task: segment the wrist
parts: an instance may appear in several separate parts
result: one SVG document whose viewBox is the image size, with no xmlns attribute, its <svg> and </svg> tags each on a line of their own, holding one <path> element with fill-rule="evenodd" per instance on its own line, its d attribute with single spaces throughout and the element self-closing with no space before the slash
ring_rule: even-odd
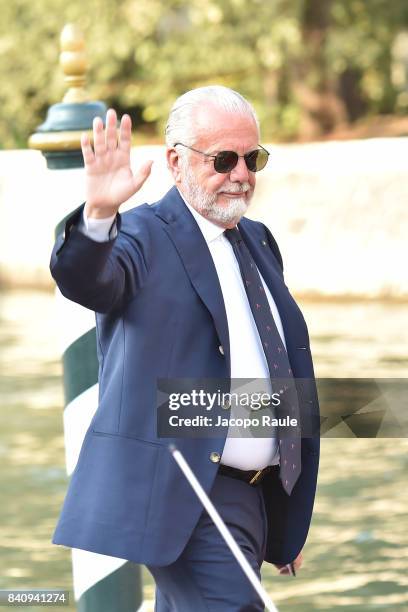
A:
<svg viewBox="0 0 408 612">
<path fill-rule="evenodd" d="M 102 208 L 95 206 L 86 201 L 84 211 L 87 218 L 96 219 L 102 219 L 109 218 L 116 215 L 119 207 L 111 206 L 113 207 L 104 207 Z"/>
</svg>

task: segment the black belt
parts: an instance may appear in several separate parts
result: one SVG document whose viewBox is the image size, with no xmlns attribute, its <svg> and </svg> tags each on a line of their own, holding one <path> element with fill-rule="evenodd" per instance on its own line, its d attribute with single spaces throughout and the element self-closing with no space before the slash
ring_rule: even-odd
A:
<svg viewBox="0 0 408 612">
<path fill-rule="evenodd" d="M 279 465 L 267 466 L 260 470 L 249 470 L 247 471 L 236 468 L 222 464 L 220 464 L 218 472 L 222 475 L 227 476 L 241 480 L 252 486 L 259 484 L 263 479 L 265 475 L 274 469 L 279 469 Z"/>
</svg>

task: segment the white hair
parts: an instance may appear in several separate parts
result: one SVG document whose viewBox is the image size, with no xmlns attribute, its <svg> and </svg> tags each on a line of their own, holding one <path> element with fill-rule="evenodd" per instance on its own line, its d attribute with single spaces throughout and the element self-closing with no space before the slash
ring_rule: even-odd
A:
<svg viewBox="0 0 408 612">
<path fill-rule="evenodd" d="M 239 93 L 229 88 L 218 85 L 212 85 L 194 89 L 187 92 L 182 95 L 174 102 L 169 115 L 165 131 L 166 143 L 168 148 L 173 147 L 176 143 L 181 142 L 186 145 L 193 146 L 195 142 L 197 135 L 194 123 L 194 113 L 199 107 L 209 103 L 218 108 L 228 112 L 239 114 L 251 117 L 255 122 L 259 132 L 259 122 L 254 109 L 250 103 Z"/>
</svg>

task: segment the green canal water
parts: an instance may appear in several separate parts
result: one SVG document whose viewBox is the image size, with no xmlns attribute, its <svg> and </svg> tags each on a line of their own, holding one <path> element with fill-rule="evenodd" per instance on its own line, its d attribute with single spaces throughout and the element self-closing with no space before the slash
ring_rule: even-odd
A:
<svg viewBox="0 0 408 612">
<path fill-rule="evenodd" d="M 70 590 L 72 599 L 71 557 L 68 549 L 52 545 L 50 541 L 67 485 L 63 441 L 61 367 L 52 293 L 34 292 L 5 292 L 0 295 L 0 407 L 1 413 L 0 456 L 0 588 L 57 588 Z M 267 564 L 263 569 L 263 583 L 282 612 L 408 610 L 408 439 L 322 439 L 322 456 L 317 498 L 312 526 L 304 554 L 304 566 L 295 579 L 277 575 L 273 567 Z M 408 327 L 406 323 L 407 305 L 374 303 L 344 304 L 304 303 L 302 307 L 310 328 L 317 375 L 321 377 L 407 377 Z M 146 610 L 152 610 L 153 586 L 148 574 L 144 571 Z M 75 606 L 71 605 L 63 609 L 73 612 Z"/>
</svg>

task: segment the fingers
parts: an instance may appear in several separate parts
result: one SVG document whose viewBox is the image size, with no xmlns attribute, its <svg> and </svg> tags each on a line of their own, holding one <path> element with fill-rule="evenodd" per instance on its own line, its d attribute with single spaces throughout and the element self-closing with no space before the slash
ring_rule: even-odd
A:
<svg viewBox="0 0 408 612">
<path fill-rule="evenodd" d="M 102 118 L 98 117 L 94 118 L 93 123 L 93 128 L 94 150 L 97 157 L 105 154 L 107 150 L 114 151 L 117 146 L 117 133 L 116 129 L 117 117 L 114 109 L 109 109 L 106 115 L 106 129 L 104 129 Z"/>
<path fill-rule="evenodd" d="M 114 109 L 108 109 L 106 116 L 106 124 L 105 137 L 106 149 L 112 151 L 117 148 L 117 117 L 116 113 Z"/>
<path fill-rule="evenodd" d="M 289 564 L 285 565 L 274 564 L 277 569 L 279 570 L 279 574 L 282 575 L 289 575 L 292 573 L 289 567 Z M 299 553 L 298 557 L 293 561 L 293 565 L 295 572 L 302 566 L 303 562 L 303 557 L 302 553 Z"/>
<path fill-rule="evenodd" d="M 118 148 L 130 154 L 131 144 L 131 119 L 127 114 L 122 117 L 120 128 L 120 140 L 118 146 L 117 129 L 117 116 L 114 109 L 108 109 L 106 116 L 106 129 L 104 129 L 102 118 L 98 117 L 94 118 L 93 123 L 93 146 L 95 154 L 93 161 L 97 156 L 102 156 L 108 151 L 114 151 Z M 92 161 L 89 155 L 91 151 L 87 147 L 87 142 L 85 146 L 84 160 L 86 153 L 90 164 Z M 82 147 L 82 138 L 81 145 Z"/>
<path fill-rule="evenodd" d="M 90 166 L 95 160 L 95 156 L 93 150 L 91 146 L 90 139 L 87 133 L 85 132 L 81 134 L 81 148 L 84 160 L 85 166 Z"/>
<path fill-rule="evenodd" d="M 297 557 L 294 562 L 295 570 L 297 570 L 301 567 L 303 562 L 303 557 L 301 552 Z"/>
<path fill-rule="evenodd" d="M 150 174 L 151 173 L 151 169 L 153 162 L 153 160 L 149 160 L 142 165 L 138 172 L 134 177 L 134 192 L 136 193 L 142 186 Z"/>
<path fill-rule="evenodd" d="M 282 575 L 286 575 L 290 574 L 290 573 L 289 569 L 287 565 L 276 565 L 275 563 L 275 567 L 279 570 L 279 574 Z"/>
<path fill-rule="evenodd" d="M 106 147 L 105 140 L 104 131 L 102 119 L 99 117 L 95 117 L 93 121 L 93 141 L 95 156 L 99 156 L 103 155 L 106 151 Z"/>
<path fill-rule="evenodd" d="M 120 126 L 119 143 L 118 148 L 122 150 L 122 151 L 126 153 L 130 153 L 131 145 L 131 120 L 129 115 L 124 114 L 121 120 Z"/>
</svg>

